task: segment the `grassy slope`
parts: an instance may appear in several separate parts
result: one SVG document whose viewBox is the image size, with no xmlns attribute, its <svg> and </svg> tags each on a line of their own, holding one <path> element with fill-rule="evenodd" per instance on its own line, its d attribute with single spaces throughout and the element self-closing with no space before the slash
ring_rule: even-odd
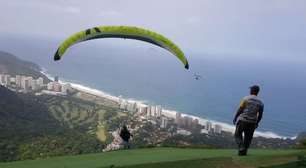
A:
<svg viewBox="0 0 306 168">
<path fill-rule="evenodd" d="M 264 168 L 305 168 L 306 166 L 306 161 L 291 161 L 288 163 L 282 164 L 282 162 L 276 163 L 268 163 L 270 164 L 260 162 L 256 165 L 246 164 L 242 164 L 238 161 L 235 161 L 233 158 L 227 157 L 223 158 L 214 158 L 206 159 L 188 160 L 184 160 L 180 161 L 170 162 L 152 163 L 135 165 L 122 166 L 119 168 L 257 168 L 255 167 Z"/>
<path fill-rule="evenodd" d="M 74 156 L 57 157 L 43 160 L 22 161 L 7 163 L 1 163 L 0 168 L 86 168 L 95 168 L 110 167 L 113 165 L 116 167 L 160 167 L 158 168 L 167 167 L 182 167 L 182 166 L 194 168 L 201 167 L 204 163 L 208 167 L 224 166 L 233 167 L 250 167 L 265 166 L 285 163 L 296 160 L 298 154 L 302 152 L 305 156 L 306 151 L 288 150 L 250 150 L 250 155 L 246 157 L 238 157 L 235 150 L 231 150 L 199 149 L 184 149 L 162 148 L 156 148 L 152 149 L 147 149 L 129 150 L 105 153 Z"/>
</svg>

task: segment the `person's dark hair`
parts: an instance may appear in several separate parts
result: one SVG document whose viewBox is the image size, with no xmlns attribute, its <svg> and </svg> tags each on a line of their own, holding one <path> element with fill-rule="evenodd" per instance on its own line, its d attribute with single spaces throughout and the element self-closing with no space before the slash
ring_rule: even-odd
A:
<svg viewBox="0 0 306 168">
<path fill-rule="evenodd" d="M 125 131 L 126 130 L 128 130 L 126 125 L 123 125 L 122 129 Z"/>
<path fill-rule="evenodd" d="M 260 87 L 258 85 L 254 85 L 250 87 L 250 94 L 254 95 L 258 95 L 259 91 L 260 91 Z"/>
</svg>

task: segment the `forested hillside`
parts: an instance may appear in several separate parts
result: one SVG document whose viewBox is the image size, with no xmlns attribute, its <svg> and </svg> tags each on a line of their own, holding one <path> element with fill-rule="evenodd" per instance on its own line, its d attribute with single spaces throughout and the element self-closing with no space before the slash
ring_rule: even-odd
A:
<svg viewBox="0 0 306 168">
<path fill-rule="evenodd" d="M 0 85 L 0 88 L 0 146 L 0 161 L 7 161 L 39 158 L 53 156 L 98 152 L 102 151 L 104 145 L 97 139 L 95 135 L 91 135 L 78 129 L 71 129 L 56 119 L 49 111 L 43 100 L 35 96 L 28 94 L 17 94 Z"/>
</svg>

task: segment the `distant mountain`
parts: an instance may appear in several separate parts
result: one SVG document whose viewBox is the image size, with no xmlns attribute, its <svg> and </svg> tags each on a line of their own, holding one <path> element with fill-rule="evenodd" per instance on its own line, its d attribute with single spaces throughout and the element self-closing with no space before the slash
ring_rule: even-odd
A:
<svg viewBox="0 0 306 168">
<path fill-rule="evenodd" d="M 13 76 L 18 75 L 22 75 L 31 76 L 35 78 L 41 77 L 45 80 L 43 81 L 50 81 L 45 75 L 40 72 L 41 70 L 40 66 L 31 62 L 22 60 L 12 54 L 2 51 L 0 51 L 0 73 L 8 74 Z"/>
</svg>

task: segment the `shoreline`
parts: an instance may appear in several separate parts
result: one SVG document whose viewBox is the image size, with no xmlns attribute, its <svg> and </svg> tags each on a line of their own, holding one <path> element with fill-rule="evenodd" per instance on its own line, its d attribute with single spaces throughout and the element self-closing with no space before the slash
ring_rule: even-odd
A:
<svg viewBox="0 0 306 168">
<path fill-rule="evenodd" d="M 60 83 L 67 83 L 71 85 L 74 89 L 94 95 L 100 97 L 108 99 L 113 101 L 118 102 L 120 98 L 118 97 L 97 89 L 86 86 L 82 84 L 74 83 L 64 79 L 65 80 L 59 80 Z M 192 115 L 184 113 L 179 112 L 180 113 L 184 116 L 188 116 L 194 119 L 198 119 L 199 120 L 199 124 L 204 125 L 205 125 L 207 121 L 211 122 L 214 126 L 215 125 L 217 124 L 222 126 L 222 130 L 228 132 L 234 133 L 235 131 L 235 126 L 231 124 L 226 123 L 213 120 L 207 119 Z M 279 135 L 277 133 L 266 131 L 268 132 L 256 131 L 255 130 L 254 137 L 274 138 L 287 139 L 295 139 L 296 137 L 297 136 L 292 137 L 288 137 Z M 178 111 L 170 110 L 169 110 L 162 108 L 162 112 L 166 117 L 175 118 L 176 114 Z M 125 100 L 129 102 L 135 102 L 140 106 L 148 106 L 149 104 L 144 103 L 145 101 L 136 100 L 131 98 L 126 98 Z M 47 73 L 45 69 L 41 70 L 40 72 L 52 81 L 54 77 L 51 75 Z"/>
</svg>

